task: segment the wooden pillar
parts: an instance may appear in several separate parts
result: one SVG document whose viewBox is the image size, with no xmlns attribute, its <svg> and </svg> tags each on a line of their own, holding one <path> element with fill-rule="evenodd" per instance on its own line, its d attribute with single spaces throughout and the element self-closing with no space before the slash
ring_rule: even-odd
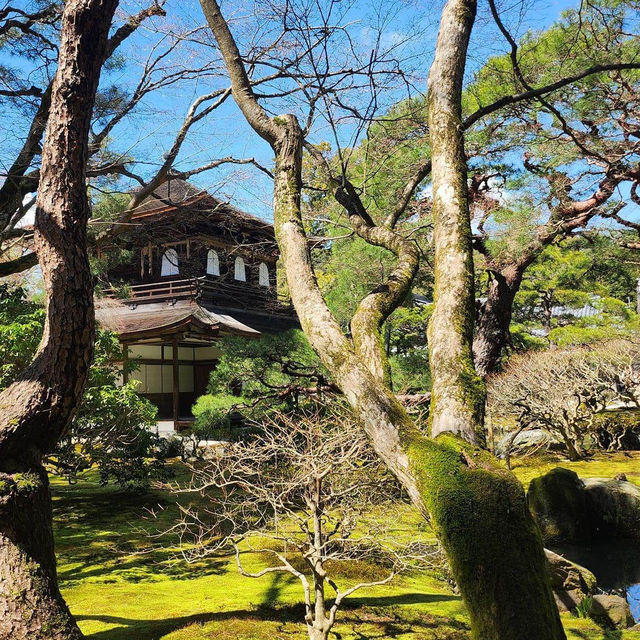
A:
<svg viewBox="0 0 640 640">
<path fill-rule="evenodd" d="M 173 357 L 173 410 L 174 430 L 176 427 L 176 423 L 179 418 L 179 376 L 178 353 L 178 346 L 177 341 L 174 340 L 172 347 L 173 351 L 172 355 Z"/>
</svg>

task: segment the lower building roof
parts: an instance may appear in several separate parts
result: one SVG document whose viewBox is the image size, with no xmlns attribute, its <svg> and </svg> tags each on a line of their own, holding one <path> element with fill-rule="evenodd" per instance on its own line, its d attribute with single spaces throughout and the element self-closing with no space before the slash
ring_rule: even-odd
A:
<svg viewBox="0 0 640 640">
<path fill-rule="evenodd" d="M 145 304 L 133 304 L 111 299 L 97 301 L 96 308 L 96 320 L 100 327 L 116 332 L 122 341 L 128 341 L 146 339 L 157 337 L 176 337 L 192 334 L 213 339 L 227 335 L 236 335 L 252 338 L 259 338 L 262 333 L 229 315 L 210 311 L 193 300 L 183 300 Z"/>
</svg>

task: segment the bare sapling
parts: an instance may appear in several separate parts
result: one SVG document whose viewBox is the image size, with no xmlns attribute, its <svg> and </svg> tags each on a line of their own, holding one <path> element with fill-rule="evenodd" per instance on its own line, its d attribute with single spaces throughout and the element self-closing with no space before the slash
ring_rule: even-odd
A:
<svg viewBox="0 0 640 640">
<path fill-rule="evenodd" d="M 298 578 L 304 594 L 305 622 L 310 640 L 326 640 L 336 621 L 337 613 L 347 597 L 362 589 L 387 585 L 400 571 L 440 560 L 439 548 L 416 540 L 402 540 L 400 533 L 381 526 L 374 515 L 383 507 L 388 523 L 391 496 L 399 491 L 397 485 L 371 448 L 364 434 L 345 413 L 323 415 L 317 412 L 279 414 L 259 426 L 259 433 L 247 440 L 226 444 L 201 465 L 194 465 L 191 486 L 181 491 L 198 491 L 207 500 L 205 509 L 183 508 L 183 519 L 176 528 L 181 534 L 187 559 L 197 560 L 226 548 L 233 549 L 239 574 L 255 579 L 277 572 Z M 346 568 L 349 575 L 357 571 L 361 580 L 342 585 L 339 576 Z"/>
</svg>

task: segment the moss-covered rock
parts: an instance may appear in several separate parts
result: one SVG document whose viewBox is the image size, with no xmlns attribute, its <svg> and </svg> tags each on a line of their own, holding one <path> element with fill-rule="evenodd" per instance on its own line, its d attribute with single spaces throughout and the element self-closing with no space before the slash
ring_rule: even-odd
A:
<svg viewBox="0 0 640 640">
<path fill-rule="evenodd" d="M 545 543 L 551 543 L 559 541 L 585 541 L 591 538 L 590 530 L 589 515 L 584 484 L 575 472 L 559 467 L 540 477 L 534 478 L 531 482 L 527 496 L 529 508 L 542 533 Z"/>
<path fill-rule="evenodd" d="M 593 597 L 589 615 L 596 621 L 604 626 L 616 629 L 624 629 L 634 626 L 634 620 L 628 602 L 620 596 L 599 594 Z"/>
<path fill-rule="evenodd" d="M 640 488 L 628 481 L 615 479 L 590 478 L 584 480 L 585 491 L 592 524 L 594 537 L 611 536 L 629 538 L 640 538 Z"/>
<path fill-rule="evenodd" d="M 561 541 L 578 543 L 606 537 L 640 538 L 640 488 L 624 479 L 592 478 L 581 480 L 575 472 L 561 468 L 557 468 L 544 475 L 532 480 L 527 497 L 529 508 L 541 531 L 546 544 Z"/>
</svg>

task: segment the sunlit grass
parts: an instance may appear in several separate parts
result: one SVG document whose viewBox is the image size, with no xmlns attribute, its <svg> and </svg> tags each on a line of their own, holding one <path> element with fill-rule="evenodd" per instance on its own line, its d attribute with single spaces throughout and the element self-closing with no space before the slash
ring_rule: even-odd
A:
<svg viewBox="0 0 640 640">
<path fill-rule="evenodd" d="M 627 476 L 627 480 L 640 486 L 640 452 L 623 452 L 599 453 L 595 456 L 578 462 L 572 462 L 565 458 L 558 455 L 548 455 L 541 457 L 524 458 L 514 461 L 513 470 L 523 484 L 526 489 L 532 479 L 547 472 L 556 467 L 561 467 L 575 471 L 581 477 L 597 477 L 612 478 L 617 475 L 623 473 Z"/>
<path fill-rule="evenodd" d="M 231 556 L 222 554 L 190 565 L 181 557 L 175 539 L 158 534 L 172 525 L 179 514 L 173 496 L 160 490 L 138 495 L 125 494 L 112 487 L 100 487 L 91 472 L 73 487 L 53 478 L 56 533 L 60 580 L 63 593 L 84 632 L 90 640 L 269 640 L 305 638 L 299 586 L 291 576 L 272 574 L 256 580 L 239 576 Z M 446 583 L 426 574 L 404 576 L 385 586 L 359 592 L 339 616 L 335 638 L 354 640 L 393 638 L 409 640 L 466 640 L 470 638 L 467 615 L 459 597 L 451 592 Z M 432 539 L 432 533 L 417 513 L 409 505 L 389 510 L 382 508 L 370 514 L 371 520 L 387 527 L 391 535 L 404 541 L 417 531 L 421 539 Z M 564 616 L 570 640 L 640 640 L 640 633 L 626 632 L 608 636 L 590 621 Z M 616 455 L 575 468 L 580 475 L 613 475 L 638 466 L 639 457 L 625 460 Z M 515 469 L 524 482 L 557 464 L 546 459 L 539 468 L 528 464 Z M 265 560 L 258 555 L 246 558 L 252 567 L 259 567 Z M 358 578 L 353 568 L 339 579 L 349 582 Z M 374 569 L 362 565 L 363 575 Z M 148 552 L 153 544 L 163 547 Z M 181 501 L 193 500 L 183 495 Z"/>
</svg>

